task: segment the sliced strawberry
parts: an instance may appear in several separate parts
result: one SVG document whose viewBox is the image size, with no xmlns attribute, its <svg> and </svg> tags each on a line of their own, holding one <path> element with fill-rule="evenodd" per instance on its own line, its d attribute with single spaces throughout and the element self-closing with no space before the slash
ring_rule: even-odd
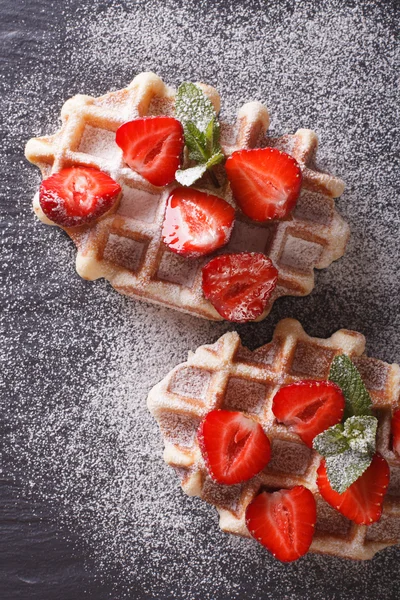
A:
<svg viewBox="0 0 400 600">
<path fill-rule="evenodd" d="M 273 493 L 263 492 L 256 497 L 248 506 L 246 512 L 246 524 L 250 534 L 271 552 L 273 556 L 283 562 L 291 562 L 296 560 L 307 553 L 312 542 L 316 520 L 316 503 L 312 492 L 303 486 L 297 486 L 289 490 L 281 490 Z"/>
<path fill-rule="evenodd" d="M 262 314 L 276 285 L 278 277 L 278 272 L 268 257 L 261 253 L 241 253 L 237 254 L 224 254 L 213 259 L 203 267 L 203 277 L 202 284 L 204 296 L 210 301 L 221 316 L 230 321 L 241 323 L 254 320 Z"/>
<path fill-rule="evenodd" d="M 236 211 L 223 199 L 191 188 L 179 188 L 174 190 L 168 199 L 165 214 L 162 233 L 163 241 L 173 252 L 190 257 L 195 257 L 211 253 L 228 242 L 233 226 Z"/>
<path fill-rule="evenodd" d="M 250 479 L 262 470 L 268 463 L 270 459 L 270 443 L 260 424 L 242 413 L 224 410 L 212 410 L 201 423 L 198 432 L 198 440 L 201 452 L 211 477 L 215 481 L 222 484 L 236 484 Z"/>
<path fill-rule="evenodd" d="M 264 221 L 285 217 L 294 207 L 300 194 L 302 175 L 300 167 L 295 159 L 289 155 L 275 148 L 265 148 L 261 149 L 242 150 L 234 152 L 226 162 L 226 170 L 235 200 L 243 212 L 250 218 L 256 221 Z"/>
<path fill-rule="evenodd" d="M 174 181 L 176 171 L 180 165 L 180 158 L 184 144 L 183 128 L 180 122 L 172 117 L 160 116 L 156 117 L 142 117 L 126 123 L 119 127 L 116 133 L 116 143 L 123 151 L 123 158 L 128 165 L 152 184 L 158 186 L 164 186 Z"/>
<path fill-rule="evenodd" d="M 343 416 L 345 405 L 345 400 L 342 390 L 335 383 L 328 381 L 319 381 L 305 380 L 281 387 L 274 396 L 272 409 L 277 420 L 283 423 L 300 436 L 304 443 L 311 447 L 314 437 L 331 426 L 340 422 Z"/>
<path fill-rule="evenodd" d="M 385 459 L 376 453 L 374 456 L 370 465 L 362 475 L 344 492 L 340 494 L 332 489 L 328 479 L 325 460 L 322 461 L 317 472 L 317 484 L 321 495 L 330 505 L 346 517 L 351 520 L 360 525 L 368 525 L 379 520 L 381 516 L 384 497 L 386 493 L 390 478 L 390 473 L 389 466 Z"/>
<path fill-rule="evenodd" d="M 53 222 L 64 227 L 75 227 L 89 223 L 98 218 L 110 210 L 117 200 L 121 190 L 121 186 L 105 173 L 95 168 L 79 166 L 75 166 L 63 169 L 42 181 L 39 190 L 39 202 L 44 213 Z"/>
<path fill-rule="evenodd" d="M 392 444 L 393 450 L 400 458 L 400 409 L 399 409 L 393 413 L 391 428 L 392 436 Z"/>
</svg>

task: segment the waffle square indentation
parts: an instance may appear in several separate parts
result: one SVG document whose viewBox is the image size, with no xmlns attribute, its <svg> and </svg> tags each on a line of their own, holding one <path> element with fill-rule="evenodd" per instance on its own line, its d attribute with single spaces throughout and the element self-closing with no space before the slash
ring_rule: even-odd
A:
<svg viewBox="0 0 400 600">
<path fill-rule="evenodd" d="M 265 252 L 271 233 L 270 229 L 252 224 L 236 220 L 228 245 L 224 248 L 224 252 Z"/>
<path fill-rule="evenodd" d="M 311 450 L 303 444 L 299 444 L 278 439 L 274 439 L 272 442 L 271 453 L 271 459 L 266 469 L 283 473 L 302 475 L 306 472 L 311 458 Z"/>
<path fill-rule="evenodd" d="M 103 258 L 111 263 L 116 264 L 133 272 L 137 272 L 140 268 L 146 249 L 147 244 L 144 242 L 135 240 L 114 234 L 110 234 L 103 254 Z"/>
<path fill-rule="evenodd" d="M 182 367 L 174 373 L 169 383 L 168 390 L 170 392 L 188 398 L 200 400 L 205 400 L 211 377 L 211 373 L 207 370 L 194 367 Z"/>
<path fill-rule="evenodd" d="M 171 252 L 166 251 L 162 256 L 156 278 L 162 280 L 181 285 L 190 289 L 192 287 L 198 271 L 202 263 L 200 260 L 185 258 Z"/>
<path fill-rule="evenodd" d="M 240 500 L 242 488 L 242 484 L 230 485 L 223 485 L 215 483 L 210 479 L 208 477 L 205 481 L 202 492 L 202 496 L 205 501 L 224 509 L 229 510 L 234 513 L 238 510 L 240 504 Z"/>
<path fill-rule="evenodd" d="M 390 465 L 390 480 L 388 488 L 388 495 L 393 496 L 400 497 L 400 466 L 396 466 Z"/>
<path fill-rule="evenodd" d="M 160 199 L 159 194 L 153 194 L 141 189 L 133 188 L 124 184 L 122 187 L 123 193 L 117 213 L 119 215 L 147 223 L 153 223 L 155 218 Z"/>
<path fill-rule="evenodd" d="M 227 410 L 236 410 L 248 413 L 258 414 L 262 411 L 266 398 L 268 389 L 266 385 L 255 381 L 237 377 L 229 377 L 224 400 L 223 408 Z"/>
<path fill-rule="evenodd" d="M 386 388 L 388 374 L 389 370 L 389 366 L 380 360 L 363 356 L 364 357 L 356 357 L 352 359 L 357 368 L 360 372 L 362 378 L 367 388 L 373 391 L 382 391 Z"/>
<path fill-rule="evenodd" d="M 115 132 L 86 125 L 83 132 L 78 150 L 78 151 L 89 155 L 107 160 L 107 162 L 112 163 L 122 158 L 122 152 L 115 142 Z"/>
<path fill-rule="evenodd" d="M 378 522 L 374 523 L 367 528 L 366 539 L 371 541 L 388 542 L 386 543 L 395 542 L 396 544 L 400 536 L 400 518 L 393 515 L 387 515 L 383 514 Z"/>
<path fill-rule="evenodd" d="M 244 346 L 240 345 L 234 357 L 234 362 L 242 362 L 252 364 L 259 366 L 265 365 L 269 367 L 273 367 L 275 359 L 281 345 L 276 340 L 253 351 L 251 351 Z"/>
<path fill-rule="evenodd" d="M 334 213 L 334 201 L 329 197 L 309 191 L 303 191 L 299 198 L 293 213 L 294 218 L 298 220 L 309 221 L 327 226 L 332 222 Z"/>
<path fill-rule="evenodd" d="M 196 439 L 197 431 L 200 423 L 200 419 L 192 416 L 168 411 L 164 411 L 158 418 L 160 428 L 167 441 L 178 446 L 191 447 Z"/>
<path fill-rule="evenodd" d="M 319 499 L 317 502 L 317 520 L 315 528 L 316 529 L 316 533 L 321 532 L 334 536 L 347 537 L 353 523 L 323 500 Z"/>
<path fill-rule="evenodd" d="M 280 265 L 305 274 L 311 274 L 315 265 L 317 264 L 324 248 L 319 244 L 299 237 L 288 234 L 285 240 L 283 248 L 279 260 Z"/>
<path fill-rule="evenodd" d="M 290 373 L 296 375 L 300 375 L 304 378 L 313 379 L 317 378 L 326 379 L 328 378 L 331 363 L 335 355 L 335 351 L 323 347 L 315 344 L 299 341 L 296 345 L 293 356 Z"/>
</svg>

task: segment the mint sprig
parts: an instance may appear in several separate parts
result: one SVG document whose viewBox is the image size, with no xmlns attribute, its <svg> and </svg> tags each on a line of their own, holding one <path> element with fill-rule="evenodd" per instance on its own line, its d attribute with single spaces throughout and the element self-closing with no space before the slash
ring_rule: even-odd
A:
<svg viewBox="0 0 400 600">
<path fill-rule="evenodd" d="M 332 488 L 339 493 L 342 493 L 363 474 L 370 464 L 375 452 L 375 441 L 378 422 L 374 416 L 354 416 L 347 419 L 344 424 L 336 424 L 314 438 L 313 446 L 326 460 L 327 475 Z"/>
<path fill-rule="evenodd" d="M 314 449 L 325 458 L 328 478 L 332 488 L 339 493 L 343 492 L 362 475 L 369 466 L 376 451 L 376 434 L 378 423 L 376 417 L 372 416 L 372 401 L 359 372 L 351 360 L 347 355 L 337 355 L 330 366 L 329 380 L 337 384 L 342 390 L 345 400 L 345 409 L 343 422 L 329 428 L 314 438 L 313 445 Z"/>
<path fill-rule="evenodd" d="M 180 85 L 177 92 L 175 106 L 176 117 L 181 121 L 184 130 L 185 142 L 189 152 L 189 158 L 199 164 L 184 170 L 177 170 L 176 175 L 176 180 L 183 185 L 187 186 L 191 185 L 207 171 L 224 159 L 221 147 L 219 143 L 220 129 L 216 113 L 212 104 L 199 87 L 192 83 L 186 82 Z"/>
<path fill-rule="evenodd" d="M 345 398 L 345 409 L 344 418 L 360 415 L 371 415 L 372 401 L 359 372 L 349 357 L 343 354 L 335 357 L 331 365 L 329 376 L 329 380 L 334 382 L 341 388 Z"/>
</svg>

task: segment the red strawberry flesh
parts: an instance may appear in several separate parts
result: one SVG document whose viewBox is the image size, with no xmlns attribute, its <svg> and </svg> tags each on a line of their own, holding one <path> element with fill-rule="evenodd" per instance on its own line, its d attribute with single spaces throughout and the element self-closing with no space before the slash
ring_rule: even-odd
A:
<svg viewBox="0 0 400 600">
<path fill-rule="evenodd" d="M 236 211 L 223 199 L 191 188 L 179 188 L 174 190 L 168 199 L 165 214 L 162 233 L 163 241 L 173 252 L 190 257 L 196 257 L 210 253 L 223 246 L 228 242 L 233 226 Z"/>
<path fill-rule="evenodd" d="M 203 267 L 203 294 L 212 304 L 221 316 L 230 321 L 241 323 L 254 320 L 264 312 L 278 279 L 278 272 L 268 257 L 261 253 L 240 253 L 236 254 L 224 254 L 213 259 Z"/>
<path fill-rule="evenodd" d="M 400 458 L 400 409 L 399 409 L 393 413 L 391 428 L 392 436 L 392 444 L 393 450 Z"/>
<path fill-rule="evenodd" d="M 390 472 L 388 464 L 385 459 L 376 453 L 374 456 L 370 465 L 362 475 L 344 492 L 340 494 L 332 489 L 328 478 L 325 460 L 322 461 L 317 472 L 318 477 L 317 482 L 321 496 L 334 508 L 346 517 L 359 525 L 368 525 L 379 520 L 381 516 L 384 497 L 386 493 L 390 478 Z"/>
<path fill-rule="evenodd" d="M 236 484 L 250 479 L 261 471 L 268 463 L 270 459 L 270 443 L 260 424 L 240 412 L 223 410 L 214 410 L 207 415 L 200 425 L 198 432 L 198 440 L 200 449 L 211 478 L 218 483 L 229 485 Z"/>
<path fill-rule="evenodd" d="M 235 200 L 243 212 L 250 218 L 256 221 L 267 221 L 271 219 L 280 219 L 286 217 L 295 206 L 301 190 L 302 176 L 300 167 L 295 159 L 289 155 L 275 148 L 264 148 L 262 149 L 241 150 L 233 153 L 226 162 L 226 168 L 227 174 Z"/>
<path fill-rule="evenodd" d="M 246 512 L 246 524 L 250 534 L 272 553 L 274 557 L 283 562 L 291 562 L 296 560 L 307 553 L 312 542 L 316 520 L 316 503 L 312 492 L 303 486 L 297 486 L 289 490 L 281 490 L 273 493 L 263 492 L 257 496 L 248 506 Z"/>
<path fill-rule="evenodd" d="M 184 144 L 183 128 L 179 121 L 171 117 L 161 116 L 157 117 L 144 117 L 125 123 L 119 127 L 116 133 L 116 143 L 122 149 L 125 162 L 135 171 L 155 186 L 162 186 L 172 183 L 175 178 L 175 174 L 180 165 L 180 159 Z"/>
<path fill-rule="evenodd" d="M 74 227 L 88 224 L 106 213 L 115 205 L 121 191 L 121 186 L 105 173 L 95 168 L 82 166 L 75 166 L 63 169 L 42 181 L 39 191 L 39 201 L 44 214 L 53 222 L 64 227 Z"/>
<path fill-rule="evenodd" d="M 300 436 L 304 443 L 311 447 L 314 437 L 328 428 L 340 422 L 343 416 L 345 405 L 345 400 L 342 390 L 335 383 L 328 381 L 303 380 L 280 388 L 274 397 L 272 410 L 278 421 L 283 423 Z"/>
</svg>

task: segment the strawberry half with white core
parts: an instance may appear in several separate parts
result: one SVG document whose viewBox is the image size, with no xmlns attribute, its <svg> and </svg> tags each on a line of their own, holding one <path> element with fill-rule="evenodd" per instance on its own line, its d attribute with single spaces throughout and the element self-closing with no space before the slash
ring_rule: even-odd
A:
<svg viewBox="0 0 400 600">
<path fill-rule="evenodd" d="M 156 117 L 142 117 L 126 123 L 119 127 L 116 133 L 116 143 L 122 149 L 125 162 L 135 171 L 155 186 L 162 186 L 172 183 L 175 178 L 175 174 L 180 165 L 180 159 L 184 144 L 183 128 L 180 122 L 172 117 L 160 116 Z"/>
<path fill-rule="evenodd" d="M 342 390 L 335 383 L 328 381 L 304 380 L 281 387 L 274 396 L 272 410 L 278 421 L 283 423 L 300 436 L 304 443 L 311 448 L 314 437 L 328 428 L 340 422 L 343 416 L 345 405 L 345 400 Z"/>
<path fill-rule="evenodd" d="M 312 492 L 303 486 L 297 486 L 289 490 L 282 490 L 271 493 L 263 492 L 256 497 L 248 506 L 246 512 L 246 525 L 251 535 L 272 553 L 274 557 L 283 562 L 291 562 L 296 560 L 307 553 L 312 542 L 316 520 L 316 503 Z"/>
<path fill-rule="evenodd" d="M 391 430 L 392 434 L 392 444 L 393 450 L 400 458 L 400 409 L 395 411 L 392 418 Z"/>
<path fill-rule="evenodd" d="M 245 215 L 253 220 L 262 222 L 274 219 L 280 219 L 286 217 L 295 206 L 301 190 L 302 176 L 300 166 L 292 156 L 274 148 L 264 148 L 262 149 L 241 150 L 233 153 L 228 159 L 225 166 L 227 174 L 235 200 Z"/>
<path fill-rule="evenodd" d="M 270 443 L 260 424 L 240 412 L 221 410 L 212 410 L 204 419 L 199 426 L 198 439 L 200 449 L 210 475 L 213 480 L 221 484 L 233 485 L 250 479 L 261 471 L 268 463 L 270 459 Z"/>
<path fill-rule="evenodd" d="M 39 200 L 42 211 L 53 222 L 63 227 L 75 227 L 88 224 L 105 214 L 115 205 L 121 191 L 121 186 L 105 173 L 95 168 L 82 166 L 75 166 L 63 169 L 42 181 L 39 190 Z"/>
<path fill-rule="evenodd" d="M 235 210 L 224 199 L 190 188 L 179 188 L 174 190 L 168 199 L 165 214 L 162 232 L 163 241 L 172 251 L 185 256 L 196 257 L 210 253 L 226 244 L 229 240 L 235 217 Z"/>
<path fill-rule="evenodd" d="M 203 273 L 202 286 L 204 295 L 211 303 L 222 317 L 230 321 L 241 323 L 254 320 L 264 312 L 270 297 L 277 284 L 278 272 L 268 257 L 261 253 L 240 253 L 236 254 L 224 254 L 213 259 L 203 267 Z"/>
<path fill-rule="evenodd" d="M 317 483 L 320 493 L 324 500 L 346 517 L 359 525 L 368 525 L 379 520 L 381 516 L 384 497 L 386 493 L 390 478 L 390 472 L 388 462 L 376 452 L 370 465 L 358 479 L 354 483 L 350 485 L 346 491 L 340 494 L 332 489 L 327 474 L 325 460 L 322 461 L 317 472 Z"/>
</svg>

